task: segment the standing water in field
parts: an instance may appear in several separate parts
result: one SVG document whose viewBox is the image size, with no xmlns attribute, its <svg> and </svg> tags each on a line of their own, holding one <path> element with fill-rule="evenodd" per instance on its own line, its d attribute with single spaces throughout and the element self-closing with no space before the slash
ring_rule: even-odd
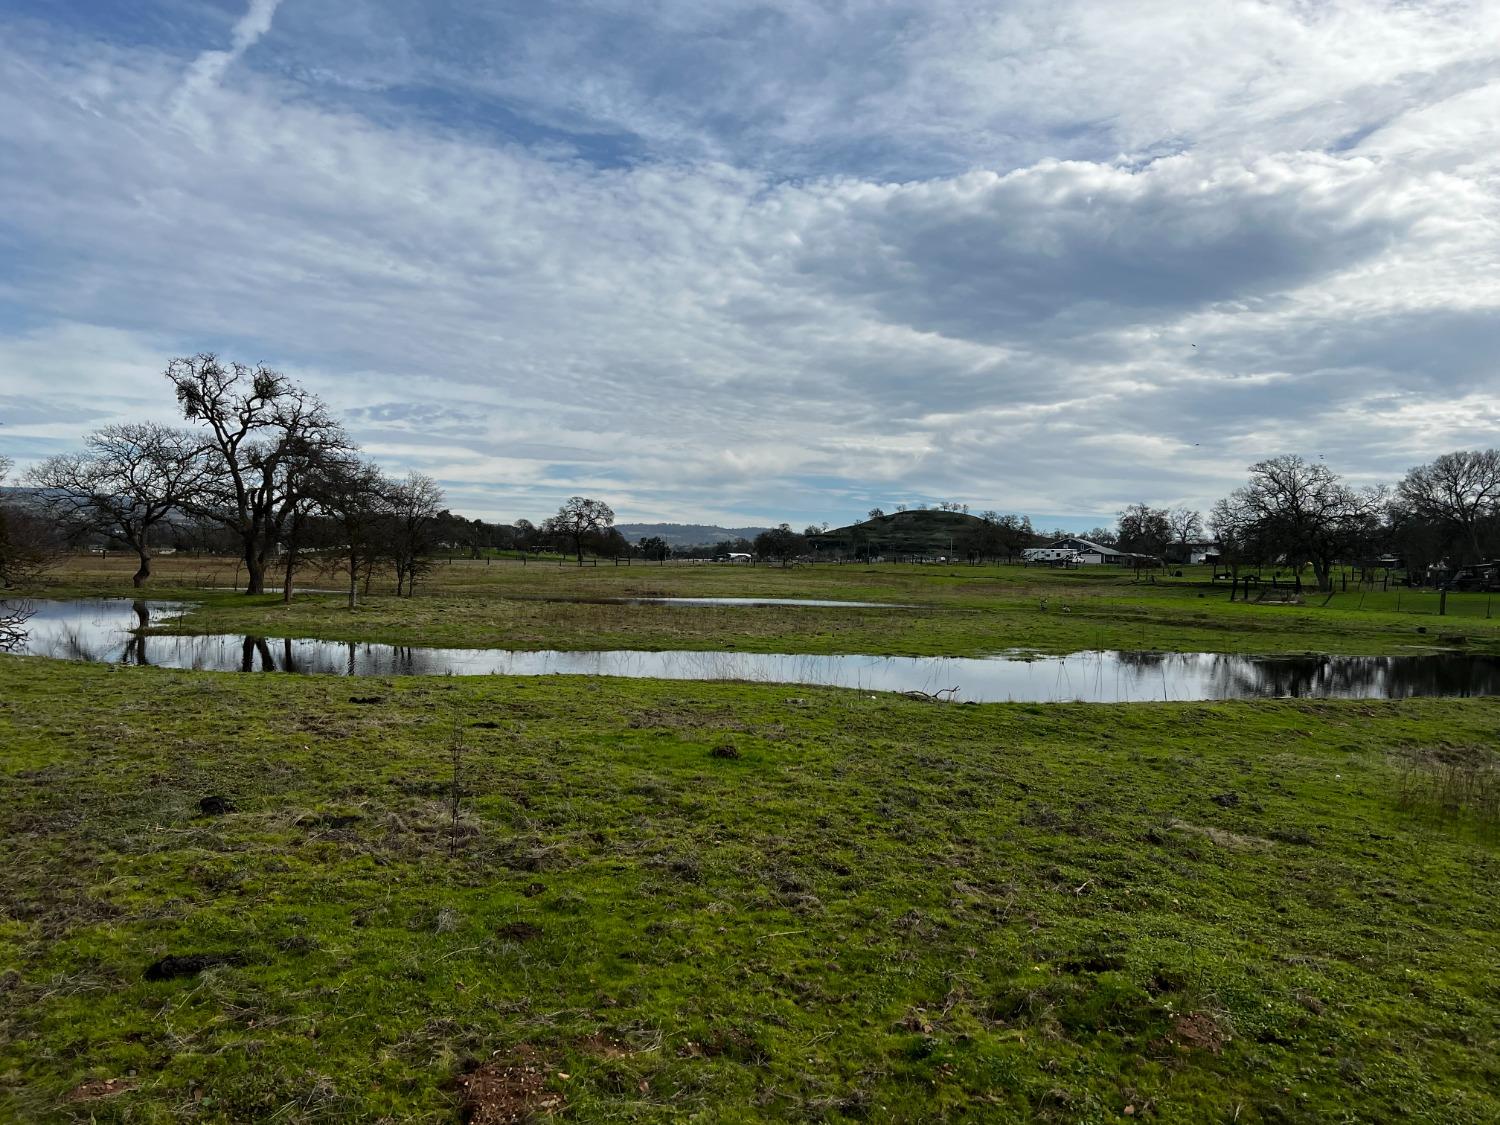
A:
<svg viewBox="0 0 1500 1125">
<path fill-rule="evenodd" d="M 796 598 L 756 597 L 718 597 L 622 596 L 618 597 L 556 596 L 538 596 L 534 597 L 521 597 L 516 600 L 585 604 L 648 605 L 695 607 L 782 607 L 829 608 L 919 609 L 917 605 L 881 602 Z"/>
<path fill-rule="evenodd" d="M 1418 696 L 1500 696 L 1500 657 L 1441 653 L 1391 657 L 1309 656 L 1254 657 L 1209 653 L 1080 652 L 1064 656 L 1000 656 L 980 658 L 770 654 L 712 651 L 515 651 L 496 649 L 437 648 L 236 635 L 169 636 L 138 633 L 187 609 L 180 603 L 82 599 L 70 601 L 33 601 L 17 653 L 43 657 L 209 671 L 256 671 L 358 676 L 421 675 L 589 675 L 682 680 L 734 680 L 853 688 L 870 691 L 919 692 L 973 702 L 1141 702 L 1292 697 L 1397 699 Z"/>
</svg>

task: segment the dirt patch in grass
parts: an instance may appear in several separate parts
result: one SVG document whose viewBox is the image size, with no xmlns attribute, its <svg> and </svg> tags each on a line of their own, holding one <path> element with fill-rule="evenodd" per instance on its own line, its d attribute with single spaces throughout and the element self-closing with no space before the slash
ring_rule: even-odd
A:
<svg viewBox="0 0 1500 1125">
<path fill-rule="evenodd" d="M 1223 1021 L 1213 1013 L 1205 1011 L 1194 1011 L 1177 1014 L 1173 1019 L 1169 1040 L 1179 1048 L 1207 1051 L 1214 1054 L 1220 1053 L 1231 1037 Z"/>
<path fill-rule="evenodd" d="M 542 931 L 540 927 L 529 922 L 519 921 L 500 926 L 496 931 L 496 935 L 503 940 L 520 943 L 532 941 L 542 936 Z"/>
<path fill-rule="evenodd" d="M 63 1100 L 68 1103 L 75 1103 L 113 1097 L 127 1092 L 135 1088 L 136 1084 L 133 1080 L 122 1078 L 88 1080 L 82 1083 L 66 1094 Z"/>
<path fill-rule="evenodd" d="M 711 1031 L 700 1039 L 686 1041 L 678 1050 L 679 1057 L 711 1059 L 725 1058 L 744 1063 L 753 1062 L 766 1056 L 764 1050 L 754 1038 L 743 1031 L 735 1028 Z"/>
<path fill-rule="evenodd" d="M 468 1125 L 506 1125 L 554 1116 L 564 1110 L 564 1096 L 547 1088 L 548 1069 L 544 1067 L 535 1051 L 525 1048 L 517 1051 L 508 1059 L 487 1062 L 457 1081 L 462 1095 L 461 1120 Z"/>
<path fill-rule="evenodd" d="M 238 953 L 193 953 L 180 955 L 170 954 L 152 963 L 144 970 L 143 979 L 147 981 L 161 981 L 196 975 L 208 969 L 221 966 L 243 964 L 244 958 Z"/>
</svg>

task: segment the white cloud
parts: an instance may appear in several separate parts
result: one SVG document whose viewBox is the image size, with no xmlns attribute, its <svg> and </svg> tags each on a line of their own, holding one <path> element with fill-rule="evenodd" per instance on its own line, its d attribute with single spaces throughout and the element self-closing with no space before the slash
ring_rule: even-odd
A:
<svg viewBox="0 0 1500 1125">
<path fill-rule="evenodd" d="M 282 0 L 249 0 L 248 10 L 233 26 L 231 44 L 229 50 L 205 50 L 194 60 L 184 80 L 179 105 L 190 106 L 195 97 L 220 82 L 230 67 L 237 61 L 271 29 L 273 17 Z"/>
<path fill-rule="evenodd" d="M 0 408 L 30 419 L 0 435 L 22 457 L 46 453 L 66 434 L 129 415 L 171 413 L 159 373 L 168 355 L 208 348 L 285 367 L 327 395 L 374 454 L 438 474 L 473 512 L 539 518 L 572 491 L 599 490 L 625 518 L 838 519 L 894 498 L 955 497 L 983 506 L 1103 516 L 1130 500 L 1208 502 L 1237 483 L 1248 461 L 1290 448 L 1322 453 L 1357 476 L 1398 473 L 1419 457 L 1477 441 L 1487 414 L 1446 408 L 1500 391 L 1500 166 L 1492 112 L 1500 64 L 1492 5 L 1012 5 L 828 10 L 814 5 L 664 6 L 649 26 L 638 5 L 596 4 L 563 26 L 534 13 L 459 6 L 450 13 L 465 43 L 411 6 L 333 7 L 253 3 L 224 49 L 190 59 L 140 46 L 86 42 L 34 25 L 0 41 L 0 237 L 0 295 L 25 317 L 0 329 Z M 579 130 L 627 132 L 632 160 L 602 159 Z M 693 51 L 702 57 L 672 85 L 663 73 Z M 396 106 L 398 91 L 423 91 L 433 105 Z"/>
</svg>

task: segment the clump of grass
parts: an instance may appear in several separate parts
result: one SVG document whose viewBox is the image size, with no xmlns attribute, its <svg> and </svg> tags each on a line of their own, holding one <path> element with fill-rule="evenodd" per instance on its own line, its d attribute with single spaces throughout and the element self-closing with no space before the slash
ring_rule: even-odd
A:
<svg viewBox="0 0 1500 1125">
<path fill-rule="evenodd" d="M 1441 747 L 1409 749 L 1398 755 L 1398 804 L 1404 810 L 1448 821 L 1469 821 L 1488 834 L 1500 829 L 1500 754 L 1481 746 Z"/>
</svg>

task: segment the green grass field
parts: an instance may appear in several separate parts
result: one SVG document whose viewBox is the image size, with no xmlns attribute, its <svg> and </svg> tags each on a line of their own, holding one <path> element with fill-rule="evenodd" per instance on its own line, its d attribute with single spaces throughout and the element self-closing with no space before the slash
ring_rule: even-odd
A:
<svg viewBox="0 0 1500 1125">
<path fill-rule="evenodd" d="M 714 650 L 732 646 L 744 651 L 974 656 L 1021 648 L 1050 654 L 1093 649 L 1283 653 L 1388 654 L 1451 647 L 1455 634 L 1469 650 L 1500 652 L 1500 625 L 1490 595 L 1451 595 L 1446 617 L 1436 617 L 1437 595 L 1429 591 L 1308 593 L 1302 605 L 1230 603 L 1227 585 L 1215 586 L 1204 568 L 1149 582 L 1112 567 L 1067 571 L 1018 567 L 824 565 L 791 569 L 714 566 L 521 566 L 513 562 L 441 564 L 413 599 L 395 599 L 378 582 L 370 599 L 351 613 L 339 594 L 299 594 L 288 607 L 274 594 L 251 599 L 230 590 L 206 591 L 198 587 L 231 585 L 235 568 L 222 560 L 165 559 L 148 593 L 197 601 L 201 608 L 172 628 L 192 632 L 228 632 L 449 646 L 582 649 Z M 617 605 L 545 600 L 655 595 L 820 598 L 900 603 L 917 609 L 719 608 Z M 54 593 L 129 593 L 127 560 L 75 560 L 55 576 Z M 326 589 L 330 580 L 307 574 L 302 584 Z"/>
<path fill-rule="evenodd" d="M 969 706 L 788 686 L 565 678 L 360 679 L 196 673 L 0 658 L 0 1122 L 600 1121 L 1493 1122 L 1500 1117 L 1500 701 Z M 522 568 L 447 567 L 411 602 L 381 596 L 351 615 L 331 596 L 280 603 L 213 592 L 189 628 L 532 647 L 726 647 L 797 651 L 984 652 L 1013 647 L 1146 647 L 1243 651 L 1401 651 L 1462 629 L 1472 650 L 1497 643 L 1474 601 L 1446 622 L 1339 594 L 1329 606 L 1240 606 L 1200 583 L 1133 585 L 1128 575 L 969 568 Z M 634 593 L 836 597 L 916 603 L 918 611 L 684 610 L 535 600 Z M 88 560 L 58 575 L 54 593 L 127 593 L 126 572 Z M 164 566 L 158 597 L 209 584 L 185 561 Z"/>
<path fill-rule="evenodd" d="M 456 1120 L 463 1100 L 459 1078 L 477 1065 L 528 1107 L 583 1120 L 1391 1121 L 1488 1122 L 1500 1116 L 1500 957 L 1493 774 L 1500 702 L 953 707 L 840 691 L 623 681 L 359 680 L 176 673 L 0 658 L 4 864 L 0 871 L 0 1119 L 24 1121 Z M 160 958 L 203 954 L 223 960 L 178 979 L 144 979 Z M 451 819 L 454 729 L 461 735 L 458 821 Z M 226 796 L 234 811 L 204 817 L 199 800 Z"/>
</svg>

